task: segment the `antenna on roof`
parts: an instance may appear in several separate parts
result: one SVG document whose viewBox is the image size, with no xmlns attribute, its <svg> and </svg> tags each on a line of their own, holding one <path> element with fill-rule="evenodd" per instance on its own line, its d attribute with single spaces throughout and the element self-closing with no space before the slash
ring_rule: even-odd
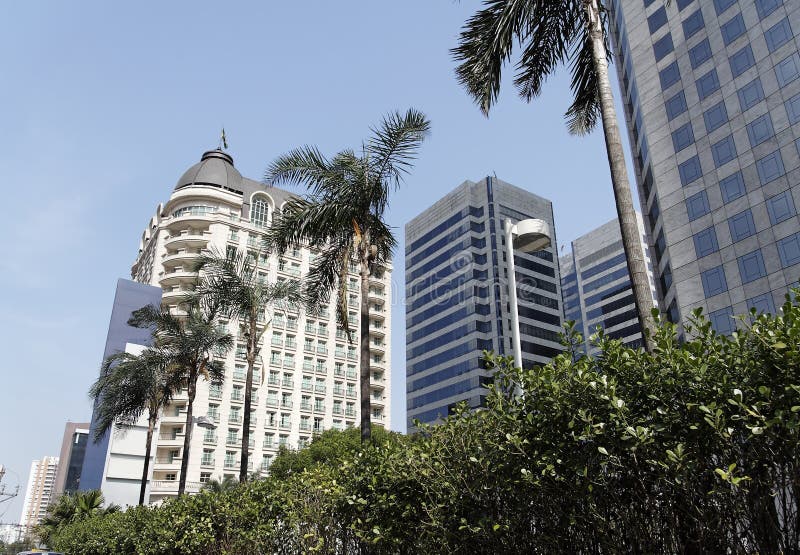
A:
<svg viewBox="0 0 800 555">
<path fill-rule="evenodd" d="M 220 139 L 218 145 L 218 150 L 220 150 L 224 148 L 226 151 L 228 148 L 228 144 L 226 138 L 225 130 L 224 127 L 222 127 Z"/>
<path fill-rule="evenodd" d="M 497 178 L 497 176 L 495 171 L 493 169 L 493 175 L 496 180 Z"/>
</svg>

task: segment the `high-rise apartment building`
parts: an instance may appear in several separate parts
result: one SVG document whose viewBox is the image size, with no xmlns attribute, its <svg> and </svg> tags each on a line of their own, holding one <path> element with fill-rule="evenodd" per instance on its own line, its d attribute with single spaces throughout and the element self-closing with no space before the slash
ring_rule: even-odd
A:
<svg viewBox="0 0 800 555">
<path fill-rule="evenodd" d="M 596 350 L 588 342 L 589 336 L 601 326 L 608 337 L 620 339 L 626 344 L 633 346 L 640 345 L 642 338 L 635 302 L 627 267 L 618 219 L 614 219 L 572 241 L 570 253 L 560 257 L 561 285 L 564 319 L 575 321 L 575 327 L 586 340 L 585 349 L 588 354 Z M 654 301 L 657 302 L 650 258 L 641 216 L 636 213 L 640 235 Z"/>
<path fill-rule="evenodd" d="M 88 440 L 90 423 L 82 423 L 66 422 L 59 459 L 61 461 L 58 467 L 54 489 L 55 496 L 65 493 L 73 493 L 79 489 L 80 478 Z"/>
<path fill-rule="evenodd" d="M 610 23 L 642 207 L 653 248 L 654 271 L 663 307 L 674 322 L 685 320 L 693 308 L 703 307 L 717 330 L 728 333 L 735 327 L 732 315 L 746 312 L 750 308 L 774 312 L 789 287 L 800 275 L 800 152 L 800 2 L 793 0 L 679 0 L 669 3 L 647 0 L 610 0 Z"/>
<path fill-rule="evenodd" d="M 552 245 L 548 249 L 530 254 L 517 252 L 515 256 L 522 352 L 525 366 L 545 362 L 561 351 L 559 337 L 561 321 L 559 270 L 551 201 L 492 177 L 476 182 L 466 181 L 409 222 L 405 227 L 407 411 L 408 425 L 413 428 L 413 421 L 432 422 L 446 415 L 455 404 L 465 400 L 472 408 L 480 406 L 486 393 L 485 385 L 494 379 L 482 362 L 482 350 L 511 355 L 511 321 L 507 286 L 508 279 L 503 222 L 509 218 L 513 223 L 530 218 L 544 219 L 553 231 Z"/>
<path fill-rule="evenodd" d="M 32 462 L 25 494 L 20 524 L 25 530 L 26 534 L 31 532 L 32 528 L 41 522 L 46 513 L 48 506 L 54 499 L 54 489 L 59 458 L 47 456 L 40 460 L 36 460 Z"/>
<path fill-rule="evenodd" d="M 159 207 L 142 234 L 139 252 L 131 271 L 134 280 L 162 288 L 162 304 L 175 310 L 183 296 L 193 288 L 197 276 L 192 263 L 203 252 L 239 249 L 257 258 L 262 280 L 300 279 L 319 252 L 312 248 L 300 248 L 274 255 L 260 251 L 263 233 L 286 200 L 293 196 L 288 192 L 241 176 L 228 153 L 216 149 L 203 154 L 201 160 L 182 175 L 167 202 Z M 314 434 L 328 428 L 342 429 L 358 425 L 360 409 L 358 332 L 352 344 L 337 326 L 334 310 L 326 309 L 318 313 L 275 313 L 267 332 L 255 372 L 252 406 L 250 470 L 266 472 L 279 446 L 302 446 L 310 441 Z M 229 332 L 238 338 L 234 349 L 224 358 L 228 372 L 222 385 L 200 381 L 193 413 L 207 415 L 218 424 L 217 430 L 194 429 L 188 469 L 187 491 L 197 491 L 203 482 L 229 474 L 238 477 L 246 368 L 244 338 L 235 322 L 227 322 Z M 371 422 L 388 428 L 390 409 L 390 267 L 383 268 L 371 281 L 369 293 L 370 312 Z M 186 403 L 185 394 L 177 396 L 159 422 L 150 490 L 151 502 L 176 493 L 182 452 Z M 357 323 L 360 294 L 359 281 L 354 266 L 348 277 L 348 300 L 352 325 Z"/>
</svg>

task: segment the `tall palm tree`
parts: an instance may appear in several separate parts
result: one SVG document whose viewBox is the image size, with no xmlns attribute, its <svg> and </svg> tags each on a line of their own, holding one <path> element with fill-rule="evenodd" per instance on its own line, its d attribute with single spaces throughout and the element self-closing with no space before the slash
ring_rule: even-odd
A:
<svg viewBox="0 0 800 555">
<path fill-rule="evenodd" d="M 121 508 L 114 503 L 103 509 L 104 498 L 100 490 L 92 490 L 90 491 L 78 491 L 72 494 L 63 494 L 47 508 L 47 512 L 41 523 L 36 526 L 35 531 L 36 535 L 42 543 L 48 546 L 56 534 L 65 525 L 85 519 L 92 515 L 118 512 Z"/>
<path fill-rule="evenodd" d="M 219 307 L 210 302 L 187 302 L 182 306 L 187 310 L 185 315 L 173 314 L 167 309 L 149 305 L 133 312 L 128 324 L 135 327 L 154 329 L 155 346 L 164 358 L 165 364 L 180 376 L 187 388 L 187 407 L 178 494 L 182 495 L 185 491 L 186 480 L 194 420 L 193 415 L 193 405 L 197 389 L 197 382 L 200 376 L 211 382 L 218 383 L 224 380 L 224 363 L 214 358 L 214 355 L 222 356 L 234 345 L 232 336 L 219 328 L 215 320 L 218 314 Z"/>
<path fill-rule="evenodd" d="M 305 283 L 305 290 L 310 305 L 315 306 L 327 301 L 334 289 L 338 289 L 337 320 L 352 341 L 351 329 L 348 321 L 346 288 L 349 265 L 355 262 L 360 272 L 360 385 L 361 439 L 366 442 L 371 436 L 369 318 L 369 279 L 375 270 L 390 259 L 396 240 L 384 217 L 391 191 L 398 188 L 416 156 L 422 142 L 429 131 L 430 125 L 425 115 L 413 108 L 404 113 L 396 112 L 384 117 L 362 148 L 360 156 L 352 150 L 343 150 L 329 160 L 315 146 L 303 146 L 280 156 L 268 167 L 266 180 L 273 184 L 303 184 L 309 190 L 304 197 L 289 200 L 267 233 L 267 243 L 273 252 L 282 252 L 290 246 L 315 245 L 321 249 L 321 254 L 312 265 Z"/>
<path fill-rule="evenodd" d="M 272 315 L 277 311 L 284 312 L 290 309 L 298 309 L 302 302 L 301 286 L 295 279 L 269 283 L 259 275 L 257 261 L 263 252 L 256 253 L 255 257 L 236 249 L 224 255 L 216 251 L 198 258 L 195 268 L 202 276 L 195 293 L 198 298 L 207 297 L 220 306 L 223 313 L 229 318 L 236 320 L 245 337 L 247 368 L 244 405 L 244 413 L 239 482 L 246 482 L 248 475 L 249 444 L 254 366 L 257 358 L 260 354 L 261 341 L 271 322 Z"/>
<path fill-rule="evenodd" d="M 164 357 L 156 350 L 146 349 L 139 356 L 124 352 L 113 354 L 106 358 L 102 366 L 100 376 L 90 389 L 90 396 L 97 401 L 97 423 L 94 438 L 96 442 L 115 424 L 122 426 L 135 424 L 146 410 L 148 424 L 146 438 L 145 457 L 140 488 L 139 505 L 143 505 L 148 477 L 153 434 L 162 409 L 169 405 L 175 392 L 180 389 L 183 380 L 181 375 L 171 371 L 166 367 Z"/>
<path fill-rule="evenodd" d="M 642 332 L 651 328 L 650 312 L 653 306 L 648 276 L 640 239 L 608 74 L 607 12 L 603 0 L 484 0 L 482 9 L 470 18 L 461 32 L 458 46 L 452 50 L 455 60 L 460 62 L 456 70 L 457 78 L 487 116 L 500 91 L 502 67 L 509 59 L 516 44 L 523 50 L 516 66 L 515 84 L 520 94 L 527 102 L 539 95 L 546 79 L 559 65 L 568 64 L 572 72 L 571 88 L 575 99 L 566 114 L 570 131 L 574 134 L 585 134 L 592 130 L 601 118 L 603 127 L 612 183 L 625 252 Z M 646 348 L 649 343 L 644 332 Z"/>
</svg>

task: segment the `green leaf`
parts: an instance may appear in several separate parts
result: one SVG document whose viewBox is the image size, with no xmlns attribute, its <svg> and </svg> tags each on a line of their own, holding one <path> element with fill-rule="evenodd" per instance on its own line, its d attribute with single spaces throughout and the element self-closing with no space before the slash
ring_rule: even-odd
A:
<svg viewBox="0 0 800 555">
<path fill-rule="evenodd" d="M 608 456 L 608 451 L 603 447 L 601 446 L 597 448 L 600 453 L 604 455 Z"/>
</svg>

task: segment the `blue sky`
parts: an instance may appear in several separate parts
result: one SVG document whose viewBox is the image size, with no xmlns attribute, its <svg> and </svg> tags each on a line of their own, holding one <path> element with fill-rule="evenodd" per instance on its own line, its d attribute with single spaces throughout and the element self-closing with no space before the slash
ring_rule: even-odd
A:
<svg viewBox="0 0 800 555">
<path fill-rule="evenodd" d="M 475 0 L 321 1 L 286 2 L 18 2 L 6 4 L 0 24 L 0 185 L 6 206 L 0 222 L 0 322 L 2 398 L 0 402 L 0 462 L 9 468 L 8 484 L 24 487 L 31 459 L 58 454 L 65 421 L 89 419 L 91 409 L 85 393 L 98 371 L 117 277 L 128 277 L 142 231 L 158 203 L 166 200 L 178 177 L 208 149 L 215 147 L 223 124 L 238 170 L 258 180 L 270 160 L 293 147 L 312 142 L 328 153 L 358 145 L 385 112 L 415 106 L 430 117 L 433 130 L 409 179 L 393 199 L 387 220 L 396 227 L 403 253 L 403 224 L 462 181 L 492 175 L 553 200 L 558 243 L 564 244 L 615 216 L 601 132 L 580 139 L 568 135 L 562 116 L 569 103 L 568 76 L 562 71 L 547 83 L 545 94 L 530 105 L 518 99 L 509 81 L 489 119 L 483 116 L 455 81 L 449 51 L 455 44 L 460 26 L 479 5 Z M 402 258 L 396 261 L 393 333 L 393 427 L 403 430 L 405 399 Z M 23 492 L 14 502 L 0 504 L 0 523 L 18 520 Z"/>
</svg>

